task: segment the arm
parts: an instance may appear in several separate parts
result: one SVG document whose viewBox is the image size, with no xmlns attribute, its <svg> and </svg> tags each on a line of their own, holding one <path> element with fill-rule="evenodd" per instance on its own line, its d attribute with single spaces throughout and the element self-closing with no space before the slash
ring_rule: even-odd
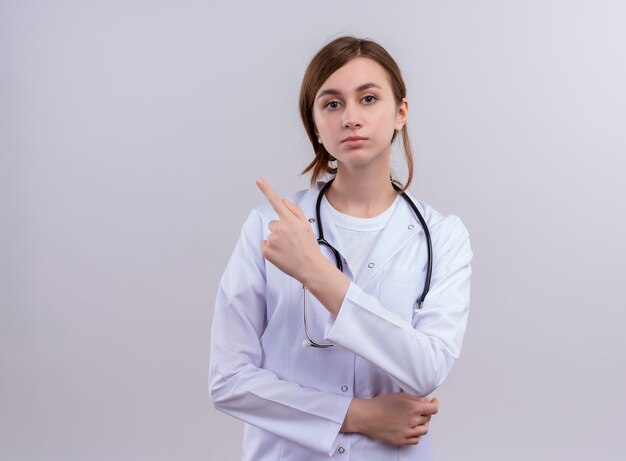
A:
<svg viewBox="0 0 626 461">
<path fill-rule="evenodd" d="M 431 287 L 421 311 L 415 315 L 412 324 L 403 319 L 380 304 L 379 300 L 351 282 L 336 317 L 331 317 L 325 333 L 326 340 L 352 351 L 385 371 L 406 392 L 419 396 L 428 395 L 444 381 L 459 356 L 468 317 L 472 252 L 467 231 L 457 216 L 449 226 L 449 234 L 434 256 Z M 309 289 L 313 292 L 325 289 L 316 286 Z"/>
<path fill-rule="evenodd" d="M 274 373 L 261 367 L 262 353 L 260 342 L 266 323 L 265 288 L 266 280 L 265 263 L 259 249 L 259 242 L 262 234 L 260 216 L 253 210 L 244 224 L 241 235 L 219 284 L 212 327 L 209 379 L 209 392 L 215 408 L 239 419 L 316 451 L 332 455 L 340 436 L 340 432 L 351 398 L 300 386 L 295 383 L 279 379 Z"/>
</svg>

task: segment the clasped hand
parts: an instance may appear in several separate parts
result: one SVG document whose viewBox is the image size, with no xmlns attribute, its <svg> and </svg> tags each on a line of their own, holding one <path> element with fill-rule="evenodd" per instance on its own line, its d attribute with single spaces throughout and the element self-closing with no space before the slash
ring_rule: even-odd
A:
<svg viewBox="0 0 626 461">
<path fill-rule="evenodd" d="M 265 180 L 259 179 L 255 182 L 259 188 L 278 215 L 280 219 L 269 221 L 268 226 L 270 233 L 266 240 L 261 240 L 261 250 L 264 257 L 282 271 L 304 284 L 307 274 L 310 273 L 323 256 L 320 251 L 315 235 L 308 220 L 300 208 L 286 199 L 282 199 Z"/>
<path fill-rule="evenodd" d="M 354 398 L 351 402 L 341 432 L 359 432 L 381 441 L 395 445 L 414 445 L 419 443 L 421 437 L 428 432 L 430 418 L 439 411 L 439 400 L 435 398 L 418 397 L 401 392 L 393 392 L 368 399 Z"/>
</svg>

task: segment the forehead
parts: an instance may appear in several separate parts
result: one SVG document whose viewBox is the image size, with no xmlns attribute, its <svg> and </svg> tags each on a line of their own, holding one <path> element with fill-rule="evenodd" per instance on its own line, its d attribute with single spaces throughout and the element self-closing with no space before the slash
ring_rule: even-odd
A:
<svg viewBox="0 0 626 461">
<path fill-rule="evenodd" d="M 349 61 L 330 75 L 318 90 L 317 94 L 324 90 L 331 89 L 337 90 L 343 93 L 348 93 L 354 91 L 354 89 L 365 83 L 374 83 L 378 85 L 383 89 L 390 88 L 390 80 L 387 72 L 382 66 L 372 59 L 361 57 L 357 57 Z"/>
</svg>

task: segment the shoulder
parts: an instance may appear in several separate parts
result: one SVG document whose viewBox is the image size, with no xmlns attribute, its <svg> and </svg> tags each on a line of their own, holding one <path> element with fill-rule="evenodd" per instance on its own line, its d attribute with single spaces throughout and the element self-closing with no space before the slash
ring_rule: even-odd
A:
<svg viewBox="0 0 626 461">
<path fill-rule="evenodd" d="M 426 223 L 433 242 L 433 246 L 441 248 L 448 247 L 456 242 L 465 241 L 469 241 L 469 232 L 462 220 L 458 215 L 450 213 L 446 213 L 436 209 L 427 202 L 415 198 L 412 194 L 407 192 L 407 194 L 415 204 L 422 215 Z"/>
</svg>

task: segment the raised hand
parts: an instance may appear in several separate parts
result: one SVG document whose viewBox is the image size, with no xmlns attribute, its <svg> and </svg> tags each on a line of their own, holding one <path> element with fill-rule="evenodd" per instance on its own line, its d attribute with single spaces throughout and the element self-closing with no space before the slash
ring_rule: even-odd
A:
<svg viewBox="0 0 626 461">
<path fill-rule="evenodd" d="M 320 251 L 315 235 L 305 215 L 298 206 L 279 196 L 265 180 L 259 179 L 255 182 L 259 188 L 278 215 L 280 219 L 269 221 L 268 226 L 270 233 L 266 240 L 261 241 L 261 250 L 264 257 L 282 271 L 305 284 L 306 275 L 314 271 L 315 265 L 320 263 L 324 258 Z"/>
</svg>

